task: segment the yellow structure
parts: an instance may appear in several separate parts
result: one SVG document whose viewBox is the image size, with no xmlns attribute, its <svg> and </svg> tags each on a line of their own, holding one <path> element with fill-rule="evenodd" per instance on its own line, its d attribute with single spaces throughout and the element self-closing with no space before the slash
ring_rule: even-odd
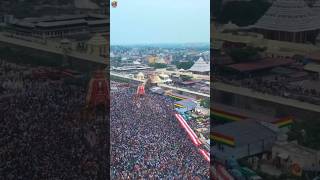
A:
<svg viewBox="0 0 320 180">
<path fill-rule="evenodd" d="M 107 57 L 109 53 L 109 47 L 108 42 L 106 38 L 100 34 L 95 34 L 87 43 L 87 48 L 88 46 L 87 53 L 90 54 L 97 56 L 100 56 Z"/>
<path fill-rule="evenodd" d="M 141 72 L 139 72 L 136 76 L 137 79 L 140 80 L 145 80 L 145 77 L 143 73 Z"/>
<path fill-rule="evenodd" d="M 158 59 L 158 57 L 153 55 L 151 57 L 150 55 L 147 59 L 149 64 L 154 64 Z"/>
<path fill-rule="evenodd" d="M 150 76 L 151 83 L 156 84 L 163 82 L 162 81 L 158 75 L 154 74 Z"/>
</svg>

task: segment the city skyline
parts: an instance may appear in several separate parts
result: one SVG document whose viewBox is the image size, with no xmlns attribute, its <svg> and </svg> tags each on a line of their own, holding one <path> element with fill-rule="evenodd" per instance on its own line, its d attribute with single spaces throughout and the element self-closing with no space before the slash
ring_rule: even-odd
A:
<svg viewBox="0 0 320 180">
<path fill-rule="evenodd" d="M 210 0 L 204 0 L 200 3 L 195 0 L 178 0 L 174 1 L 164 0 L 156 1 L 138 0 L 134 1 L 124 0 L 120 0 L 117 8 L 111 8 L 110 14 L 111 18 L 110 35 L 110 39 L 111 45 L 126 45 L 159 44 L 173 44 L 196 43 L 210 43 Z"/>
</svg>

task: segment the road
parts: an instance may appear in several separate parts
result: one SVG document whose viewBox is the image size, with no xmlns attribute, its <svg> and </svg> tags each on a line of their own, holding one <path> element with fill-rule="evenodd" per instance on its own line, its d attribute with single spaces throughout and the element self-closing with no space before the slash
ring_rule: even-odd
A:
<svg viewBox="0 0 320 180">
<path fill-rule="evenodd" d="M 156 72 L 160 72 L 160 73 L 162 72 L 168 74 L 175 74 L 184 75 L 188 75 L 193 76 L 193 78 L 197 79 L 206 80 L 210 81 L 210 76 L 208 75 L 203 75 L 195 74 L 188 72 L 181 72 L 173 71 L 169 71 L 165 69 L 157 69 Z"/>
<path fill-rule="evenodd" d="M 184 92 L 200 96 L 205 97 L 211 98 L 209 94 L 205 94 L 203 93 L 197 92 L 182 88 L 171 86 L 164 84 L 160 84 L 157 86 L 164 88 L 171 89 Z M 131 78 L 127 76 L 111 72 L 110 71 L 110 75 L 115 76 L 122 78 L 133 80 L 141 82 L 145 82 L 144 81 L 133 78 Z"/>
</svg>

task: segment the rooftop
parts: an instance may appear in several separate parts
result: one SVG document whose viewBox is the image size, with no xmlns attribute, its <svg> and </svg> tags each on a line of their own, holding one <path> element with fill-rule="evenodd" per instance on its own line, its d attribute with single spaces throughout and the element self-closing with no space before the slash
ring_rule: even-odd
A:
<svg viewBox="0 0 320 180">
<path fill-rule="evenodd" d="M 259 142 L 263 139 L 271 138 L 275 138 L 276 137 L 276 133 L 267 127 L 257 122 L 253 121 L 241 121 L 237 122 L 234 122 L 221 125 L 220 125 L 213 127 L 213 132 L 214 132 L 230 137 L 234 138 L 236 146 L 240 146 L 250 144 L 254 142 Z"/>
<path fill-rule="evenodd" d="M 18 20 L 12 24 L 17 25 L 25 27 L 32 27 L 32 28 L 36 26 L 41 27 L 50 27 L 59 26 L 70 25 L 86 23 L 89 25 L 92 25 L 105 24 L 109 23 L 109 20 L 104 16 L 92 14 L 87 14 L 89 15 L 70 15 L 50 16 L 44 16 L 39 18 L 35 18 L 31 17 Z"/>
<path fill-rule="evenodd" d="M 304 68 L 305 70 L 319 73 L 320 75 L 320 64 L 310 63 L 304 66 Z"/>
<path fill-rule="evenodd" d="M 294 62 L 292 59 L 280 59 L 272 58 L 269 58 L 254 62 L 239 63 L 226 66 L 239 72 L 249 72 L 261 70 L 281 66 L 290 64 Z"/>
<path fill-rule="evenodd" d="M 202 72 L 210 72 L 210 62 L 208 63 L 204 61 L 202 57 L 200 57 L 189 70 L 189 71 Z"/>
<path fill-rule="evenodd" d="M 60 26 L 69 25 L 82 24 L 86 24 L 87 22 L 86 20 L 82 19 L 78 19 L 74 20 L 70 20 L 62 21 L 44 22 L 40 22 L 36 24 L 36 26 L 41 27 L 51 27 Z"/>
<path fill-rule="evenodd" d="M 234 107 L 235 106 L 230 106 L 215 102 L 214 103 L 212 110 L 222 111 L 229 114 L 236 115 L 244 119 L 250 120 L 249 119 L 249 118 L 253 118 L 256 120 L 267 122 L 271 123 L 274 122 L 280 118 L 279 116 L 278 118 L 266 115 L 267 114 L 258 113 L 251 111 Z"/>
<path fill-rule="evenodd" d="M 250 27 L 261 29 L 281 31 L 290 32 L 298 32 L 314 30 L 320 29 L 320 22 L 315 12 L 306 4 L 304 0 L 276 0 L 263 16 L 253 25 Z"/>
</svg>

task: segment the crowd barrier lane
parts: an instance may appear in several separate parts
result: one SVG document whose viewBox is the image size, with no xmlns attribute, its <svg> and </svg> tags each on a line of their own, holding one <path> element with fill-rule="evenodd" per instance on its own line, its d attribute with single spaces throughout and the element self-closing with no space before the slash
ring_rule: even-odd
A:
<svg viewBox="0 0 320 180">
<path fill-rule="evenodd" d="M 217 165 L 216 170 L 217 175 L 218 179 L 219 180 L 234 180 L 234 179 L 227 171 L 222 165 Z"/>
<path fill-rule="evenodd" d="M 192 134 L 195 139 L 196 139 L 197 143 L 197 144 L 201 145 L 202 143 L 199 139 L 198 137 L 190 127 L 183 117 L 179 114 L 177 114 L 177 118 L 179 118 L 179 120 L 183 123 L 184 123 L 187 128 Z"/>
<path fill-rule="evenodd" d="M 175 116 L 177 120 L 178 120 L 180 124 L 185 130 L 195 146 L 198 147 L 202 144 L 198 137 L 197 136 L 190 127 L 180 114 L 177 114 L 176 112 Z M 198 149 L 200 153 L 204 158 L 206 161 L 210 162 L 210 153 L 206 151 L 201 148 Z"/>
<path fill-rule="evenodd" d="M 208 152 L 200 148 L 199 149 L 200 154 L 204 157 L 206 161 L 210 162 L 210 156 Z"/>
<path fill-rule="evenodd" d="M 175 116 L 177 120 L 178 120 L 180 124 L 185 130 L 192 141 L 194 145 L 198 147 L 200 145 L 198 141 L 191 132 L 181 118 L 179 118 L 179 117 L 176 113 Z"/>
</svg>

